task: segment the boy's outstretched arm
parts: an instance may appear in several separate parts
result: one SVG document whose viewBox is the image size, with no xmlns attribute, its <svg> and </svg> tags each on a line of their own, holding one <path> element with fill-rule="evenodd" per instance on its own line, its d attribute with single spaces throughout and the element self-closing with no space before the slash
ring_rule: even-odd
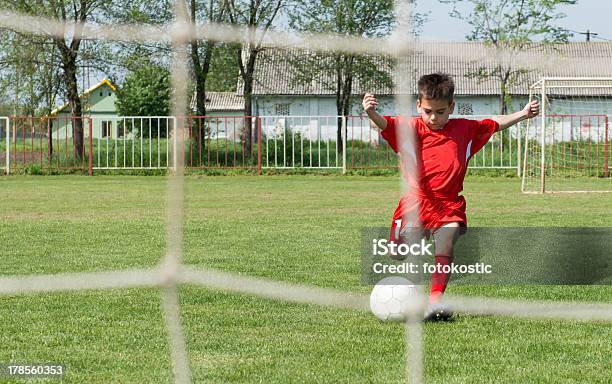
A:
<svg viewBox="0 0 612 384">
<path fill-rule="evenodd" d="M 535 117 L 539 115 L 539 103 L 536 99 L 528 103 L 522 110 L 513 114 L 496 116 L 492 117 L 492 120 L 496 121 L 499 125 L 499 131 L 506 129 L 521 121 Z"/>
<path fill-rule="evenodd" d="M 385 118 L 375 111 L 377 106 L 378 106 L 378 102 L 374 95 L 366 92 L 362 103 L 364 110 L 367 114 L 370 119 L 379 130 L 384 130 L 387 125 Z"/>
</svg>

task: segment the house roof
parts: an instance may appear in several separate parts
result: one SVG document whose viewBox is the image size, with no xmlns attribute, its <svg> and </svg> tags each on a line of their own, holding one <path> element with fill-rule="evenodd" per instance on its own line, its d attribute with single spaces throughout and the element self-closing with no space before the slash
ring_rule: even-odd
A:
<svg viewBox="0 0 612 384">
<path fill-rule="evenodd" d="M 511 51 L 501 52 L 480 42 L 417 42 L 413 46 L 411 53 L 397 62 L 399 69 L 398 73 L 380 59 L 381 65 L 391 76 L 398 88 L 396 91 L 380 82 L 364 86 L 355 78 L 352 94 L 359 95 L 368 92 L 385 95 L 399 94 L 416 94 L 418 77 L 424 73 L 445 72 L 453 76 L 455 80 L 455 94 L 468 96 L 483 95 L 500 95 L 499 81 L 495 78 L 484 78 L 474 76 L 480 69 L 493 70 L 499 63 L 508 64 L 514 69 L 525 69 L 515 84 L 511 85 L 509 90 L 511 94 L 525 95 L 529 93 L 529 87 L 542 77 L 612 77 L 612 42 L 574 42 L 562 44 L 548 45 L 534 43 L 521 52 Z M 296 82 L 297 72 L 291 63 L 312 54 L 306 51 L 267 48 L 260 53 L 256 63 L 253 95 L 334 95 L 335 80 L 332 73 L 322 74 L 312 78 L 308 84 Z M 242 94 L 242 84 L 239 78 L 238 93 Z M 402 76 L 403 81 L 397 81 L 397 76 Z"/>
<path fill-rule="evenodd" d="M 108 79 L 104 79 L 97 84 L 89 88 L 79 95 L 79 98 L 83 98 L 81 97 L 88 95 L 94 91 L 105 85 L 109 86 L 113 92 L 116 92 L 116 86 L 111 83 Z M 66 104 L 51 111 L 51 115 L 57 114 L 69 106 L 68 102 Z"/>
<path fill-rule="evenodd" d="M 209 112 L 232 111 L 244 111 L 244 98 L 233 92 L 216 92 L 206 91 L 206 111 Z M 194 92 L 190 105 L 192 111 L 196 111 L 196 96 Z"/>
</svg>

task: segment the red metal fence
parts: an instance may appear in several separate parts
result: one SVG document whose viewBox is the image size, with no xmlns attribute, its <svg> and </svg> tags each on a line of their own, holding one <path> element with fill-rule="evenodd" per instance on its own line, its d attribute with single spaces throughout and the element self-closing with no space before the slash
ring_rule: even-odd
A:
<svg viewBox="0 0 612 384">
<path fill-rule="evenodd" d="M 367 116 L 265 116 L 255 117 L 233 116 L 213 116 L 91 117 L 77 118 L 68 116 L 42 117 L 18 117 L 0 118 L 0 163 L 10 163 L 10 170 L 19 172 L 51 169 L 56 170 L 80 170 L 91 173 L 97 170 L 116 169 L 165 169 L 174 167 L 176 159 L 183 158 L 185 167 L 196 169 L 249 169 L 261 172 L 261 168 L 277 168 L 384 169 L 397 167 L 397 156 L 377 130 L 373 128 Z M 521 137 L 519 128 L 514 127 L 496 135 L 471 161 L 470 168 L 496 168 L 519 169 L 521 165 L 519 153 L 521 141 L 533 138 Z M 580 116 L 573 116 L 567 124 L 584 128 Z M 607 159 L 607 139 L 604 147 L 597 153 Z M 183 143 L 181 147 L 176 146 L 175 141 Z M 82 130 L 83 135 L 74 134 Z M 565 154 L 574 152 L 570 148 Z M 567 145 L 575 145 L 570 140 Z"/>
<path fill-rule="evenodd" d="M 177 117 L 87 117 L 79 118 L 67 116 L 43 117 L 14 116 L 0 119 L 0 163 L 6 166 L 6 172 L 35 172 L 49 170 L 62 171 L 81 170 L 90 174 L 95 170 L 122 169 L 164 169 L 174 167 L 177 156 L 183 157 L 185 167 L 197 169 L 236 168 L 261 170 L 260 121 L 259 117 L 225 116 L 205 117 L 199 116 Z M 175 144 L 182 141 L 180 148 Z"/>
<path fill-rule="evenodd" d="M 3 127 L 4 135 L 2 143 L 3 154 L 0 158 L 9 165 L 10 170 L 19 171 L 27 168 L 32 169 L 36 168 L 41 169 L 88 170 L 90 164 L 91 154 L 87 137 L 91 127 L 91 119 L 86 117 L 82 118 L 70 117 L 26 117 L 18 116 L 8 118 Z M 84 132 L 83 136 L 77 133 Z"/>
</svg>

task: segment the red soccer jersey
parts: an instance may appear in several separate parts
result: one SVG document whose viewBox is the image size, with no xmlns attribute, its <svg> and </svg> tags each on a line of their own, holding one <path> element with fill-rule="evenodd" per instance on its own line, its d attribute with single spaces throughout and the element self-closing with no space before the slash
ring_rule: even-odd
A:
<svg viewBox="0 0 612 384">
<path fill-rule="evenodd" d="M 463 189 L 463 183 L 468 163 L 472 156 L 480 150 L 497 130 L 499 126 L 494 120 L 487 119 L 480 121 L 464 119 L 449 119 L 446 125 L 440 130 L 431 130 L 420 117 L 411 118 L 407 126 L 416 128 L 420 174 L 420 192 L 426 196 L 448 200 L 456 199 L 459 194 Z M 387 122 L 387 128 L 382 131 L 382 135 L 396 153 L 398 152 L 397 134 L 397 117 L 384 116 Z"/>
<path fill-rule="evenodd" d="M 412 118 L 405 126 L 416 129 L 417 161 L 419 172 L 417 199 L 407 195 L 402 197 L 394 213 L 391 234 L 391 240 L 395 239 L 398 233 L 398 226 L 413 225 L 405 222 L 406 214 L 417 208 L 421 224 L 425 228 L 438 228 L 450 222 L 458 222 L 463 227 L 467 226 L 466 209 L 465 199 L 459 195 L 463 188 L 464 178 L 470 158 L 487 143 L 489 139 L 498 128 L 498 124 L 492 120 L 477 121 L 462 119 L 450 119 L 446 125 L 440 130 L 431 130 L 421 118 Z M 388 125 L 382 134 L 396 153 L 398 152 L 397 123 L 397 117 L 385 117 Z M 406 174 L 408 181 L 410 174 Z"/>
</svg>

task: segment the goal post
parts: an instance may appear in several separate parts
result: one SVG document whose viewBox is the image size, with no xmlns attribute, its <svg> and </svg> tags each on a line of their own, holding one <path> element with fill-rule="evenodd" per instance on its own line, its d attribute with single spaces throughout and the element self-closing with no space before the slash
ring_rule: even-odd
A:
<svg viewBox="0 0 612 384">
<path fill-rule="evenodd" d="M 2 139 L 4 139 L 4 146 L 3 153 L 0 153 L 0 158 L 4 157 L 4 172 L 7 177 L 10 173 L 10 122 L 9 117 L 0 117 L 0 144 Z"/>
<path fill-rule="evenodd" d="M 522 193 L 567 192 L 612 192 L 612 179 L 610 169 L 610 147 L 612 108 L 612 78 L 580 78 L 544 77 L 530 87 L 530 100 L 536 99 L 540 101 L 541 116 L 528 121 L 523 137 L 524 149 L 522 180 Z"/>
</svg>

